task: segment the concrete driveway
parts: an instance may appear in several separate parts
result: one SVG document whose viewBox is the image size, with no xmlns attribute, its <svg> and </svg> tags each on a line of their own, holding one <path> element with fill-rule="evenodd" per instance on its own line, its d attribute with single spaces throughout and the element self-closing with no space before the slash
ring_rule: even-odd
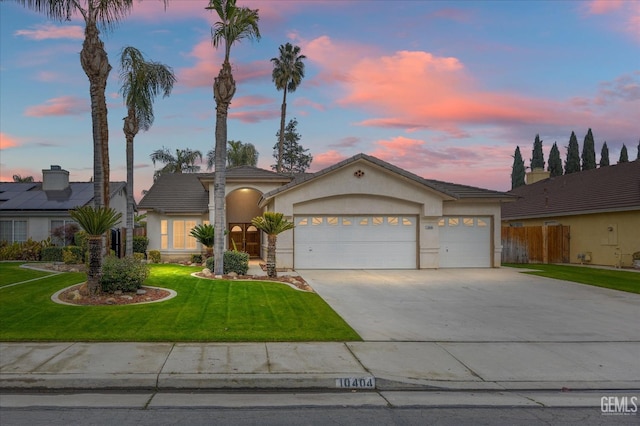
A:
<svg viewBox="0 0 640 426">
<path fill-rule="evenodd" d="M 317 292 L 367 341 L 512 342 L 640 342 L 640 295 L 522 274 L 513 268 L 495 269 L 387 270 L 356 270 L 344 271 L 322 270 L 306 270 L 298 271 Z"/>
</svg>

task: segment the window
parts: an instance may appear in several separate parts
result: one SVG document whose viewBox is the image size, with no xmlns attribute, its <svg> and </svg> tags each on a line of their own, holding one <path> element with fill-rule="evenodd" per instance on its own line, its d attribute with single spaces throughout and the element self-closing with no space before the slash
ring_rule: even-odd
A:
<svg viewBox="0 0 640 426">
<path fill-rule="evenodd" d="M 17 242 L 25 242 L 27 239 L 27 220 L 2 220 L 0 223 L 0 241 L 6 241 L 10 243 Z"/>
<path fill-rule="evenodd" d="M 342 225 L 345 226 L 351 226 L 352 224 L 352 222 L 350 218 L 344 218 L 343 216 L 342 221 Z"/>
<path fill-rule="evenodd" d="M 392 226 L 397 226 L 399 223 L 399 218 L 397 217 L 388 217 L 387 219 L 387 223 Z"/>
<path fill-rule="evenodd" d="M 469 227 L 473 227 L 474 225 L 474 219 L 472 218 L 463 218 L 463 225 Z"/>
<path fill-rule="evenodd" d="M 190 231 L 196 226 L 196 221 L 192 221 L 175 220 L 173 223 L 173 249 L 195 249 L 197 242 L 195 238 L 190 235 Z"/>
<path fill-rule="evenodd" d="M 484 227 L 488 226 L 488 224 L 486 220 L 481 218 L 478 218 L 477 221 L 477 226 L 480 227 Z"/>
<path fill-rule="evenodd" d="M 308 224 L 308 218 L 304 217 L 305 218 L 299 218 L 297 224 L 297 226 L 307 226 Z"/>
<path fill-rule="evenodd" d="M 323 221 L 323 218 L 321 217 L 313 217 L 312 220 L 312 225 L 322 225 Z"/>
<path fill-rule="evenodd" d="M 452 227 L 453 226 L 458 226 L 459 224 L 459 218 L 449 218 L 448 221 L 448 226 Z"/>
<path fill-rule="evenodd" d="M 444 227 L 445 225 L 445 220 L 444 218 L 440 218 L 438 222 L 438 226 L 440 227 Z"/>
<path fill-rule="evenodd" d="M 328 217 L 327 220 L 327 224 L 333 226 L 339 225 L 338 224 L 338 218 L 336 217 Z"/>
<path fill-rule="evenodd" d="M 168 221 L 166 220 L 161 220 L 161 229 L 160 233 L 161 237 L 161 249 L 167 249 L 168 247 Z"/>
<path fill-rule="evenodd" d="M 366 218 L 361 218 L 359 224 L 362 226 L 367 226 L 369 223 L 369 219 L 365 217 Z"/>
<path fill-rule="evenodd" d="M 406 217 L 402 218 L 402 225 L 405 226 L 413 226 L 413 220 L 411 218 L 407 218 Z"/>
<path fill-rule="evenodd" d="M 50 235 L 51 235 L 53 244 L 57 246 L 65 246 L 74 244 L 74 235 L 79 229 L 79 227 L 75 221 L 68 219 L 59 219 L 55 220 L 51 220 L 50 225 Z"/>
</svg>

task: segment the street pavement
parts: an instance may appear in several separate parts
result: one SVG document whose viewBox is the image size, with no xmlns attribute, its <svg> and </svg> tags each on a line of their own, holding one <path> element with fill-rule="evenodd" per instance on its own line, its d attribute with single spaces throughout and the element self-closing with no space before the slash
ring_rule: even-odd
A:
<svg viewBox="0 0 640 426">
<path fill-rule="evenodd" d="M 570 406 L 578 400 L 598 405 L 601 396 L 614 392 L 640 397 L 640 295 L 632 294 L 521 275 L 508 268 L 440 273 L 445 278 L 437 285 L 432 271 L 371 271 L 349 272 L 354 289 L 340 289 L 350 283 L 339 283 L 333 272 L 305 271 L 299 273 L 363 336 L 364 341 L 342 342 L 171 343 L 0 342 L 0 406 L 11 406 L 15 392 L 63 391 L 90 392 L 121 390 L 132 392 L 157 392 L 166 401 L 188 398 L 184 392 L 230 391 L 255 392 L 263 391 L 333 393 L 354 398 L 354 391 L 365 405 L 381 397 L 389 404 L 404 404 L 445 401 L 456 391 L 456 402 L 462 400 L 542 405 L 564 400 Z M 373 307 L 373 300 L 365 295 L 358 303 L 357 294 L 364 294 L 357 277 L 373 286 L 380 298 Z M 468 299 L 459 314 L 474 332 L 462 329 L 455 311 L 456 298 Z M 390 299 L 390 292 L 381 288 L 405 282 L 410 293 L 396 293 L 396 299 Z M 415 291 L 421 273 L 431 291 Z M 359 319 L 344 312 L 349 305 L 366 314 Z M 424 316 L 417 317 L 416 297 L 422 300 Z M 443 334 L 437 329 L 449 323 L 450 334 Z M 512 283 L 522 294 L 521 298 L 504 283 Z M 410 301 L 413 307 L 404 309 L 401 300 Z M 542 323 L 537 330 L 529 322 L 538 320 Z M 378 315 L 370 314 L 366 308 L 377 310 Z M 553 317 L 552 310 L 565 309 Z M 589 398 L 576 398 L 576 391 Z M 351 296 L 339 292 L 354 290 Z M 555 328 L 543 331 L 556 321 Z M 544 304 L 552 304 L 552 309 L 544 309 Z"/>
</svg>

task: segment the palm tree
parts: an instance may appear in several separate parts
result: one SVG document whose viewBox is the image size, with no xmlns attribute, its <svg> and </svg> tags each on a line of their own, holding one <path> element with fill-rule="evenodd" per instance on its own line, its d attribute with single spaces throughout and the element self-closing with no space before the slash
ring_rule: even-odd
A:
<svg viewBox="0 0 640 426">
<path fill-rule="evenodd" d="M 85 24 L 85 37 L 80 55 L 81 65 L 89 80 L 90 88 L 91 112 L 93 135 L 94 161 L 94 202 L 96 206 L 109 206 L 109 162 L 107 109 L 105 93 L 108 76 L 111 69 L 103 43 L 100 37 L 100 30 L 111 30 L 114 25 L 126 17 L 132 9 L 134 0 L 15 0 L 23 5 L 37 12 L 43 13 L 49 18 L 60 21 L 69 21 L 75 14 L 83 16 Z M 163 0 L 165 7 L 169 0 Z"/>
<path fill-rule="evenodd" d="M 157 161 L 166 164 L 162 169 L 158 170 L 154 173 L 154 180 L 164 173 L 195 173 L 200 171 L 200 166 L 195 165 L 196 160 L 202 160 L 202 154 L 199 150 L 183 149 L 176 149 L 176 155 L 174 156 L 169 149 L 163 147 L 163 148 L 155 151 L 149 155 L 154 165 Z"/>
<path fill-rule="evenodd" d="M 215 10 L 220 19 L 212 28 L 212 41 L 214 48 L 224 45 L 224 60 L 218 76 L 214 79 L 213 90 L 216 103 L 215 152 L 214 198 L 215 210 L 215 218 L 214 223 L 215 233 L 214 256 L 216 260 L 214 264 L 214 275 L 223 275 L 224 230 L 225 226 L 225 200 L 227 125 L 228 109 L 236 89 L 229 60 L 231 47 L 234 43 L 247 38 L 252 39 L 260 39 L 258 24 L 259 18 L 257 10 L 236 6 L 236 0 L 211 0 L 206 9 Z"/>
<path fill-rule="evenodd" d="M 214 226 L 209 224 L 201 224 L 196 226 L 190 231 L 190 235 L 192 236 L 205 247 L 207 252 L 207 256 L 211 257 L 212 248 L 214 244 L 214 234 L 215 236 Z"/>
<path fill-rule="evenodd" d="M 271 59 L 274 67 L 272 73 L 272 79 L 275 84 L 278 91 L 283 89 L 283 100 L 281 108 L 281 113 L 280 132 L 277 165 L 276 170 L 279 174 L 282 170 L 286 111 L 286 100 L 288 92 L 294 92 L 300 84 L 304 77 L 305 65 L 303 61 L 307 57 L 300 54 L 300 47 L 291 45 L 289 42 L 279 47 L 279 57 L 275 57 Z"/>
<path fill-rule="evenodd" d="M 276 264 L 276 244 L 278 234 L 290 229 L 294 229 L 294 224 L 285 219 L 283 213 L 269 212 L 264 212 L 262 216 L 259 216 L 252 219 L 252 224 L 257 228 L 266 233 L 268 238 L 267 256 L 267 260 L 266 264 L 267 268 L 267 273 L 269 277 L 277 277 Z"/>
<path fill-rule="evenodd" d="M 17 174 L 15 175 L 13 175 L 13 182 L 22 183 L 29 183 L 34 182 L 34 180 L 33 176 L 28 176 L 22 177 L 21 175 Z"/>
<path fill-rule="evenodd" d="M 70 211 L 70 215 L 87 234 L 87 238 L 89 254 L 89 265 L 87 273 L 87 285 L 90 294 L 94 295 L 101 292 L 100 284 L 100 280 L 102 273 L 102 236 L 120 221 L 121 215 L 111 208 L 101 207 L 83 206 Z"/>
<path fill-rule="evenodd" d="M 153 104 L 153 99 L 161 93 L 166 97 L 170 94 L 176 79 L 170 67 L 156 62 L 147 62 L 140 51 L 132 47 L 126 47 L 121 51 L 120 64 L 120 80 L 122 84 L 121 91 L 129 114 L 124 119 L 124 130 L 126 141 L 127 187 L 126 238 L 125 255 L 133 256 L 134 199 L 133 192 L 133 141 L 139 130 L 148 131 L 154 121 Z"/>
<path fill-rule="evenodd" d="M 255 146 L 250 143 L 244 143 L 240 141 L 235 141 L 228 141 L 227 156 L 227 167 L 236 167 L 244 165 L 256 166 L 258 161 L 259 154 Z M 207 152 L 207 170 L 211 170 L 215 163 L 215 150 L 211 150 Z"/>
</svg>

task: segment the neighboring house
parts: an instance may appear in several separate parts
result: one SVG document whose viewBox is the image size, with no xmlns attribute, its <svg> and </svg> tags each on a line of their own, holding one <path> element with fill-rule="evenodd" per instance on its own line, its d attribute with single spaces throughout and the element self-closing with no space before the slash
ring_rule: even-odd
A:
<svg viewBox="0 0 640 426">
<path fill-rule="evenodd" d="M 277 260 L 279 268 L 355 269 L 359 268 L 404 269 L 450 267 L 499 267 L 501 258 L 500 231 L 500 209 L 502 201 L 510 201 L 513 197 L 501 192 L 426 179 L 368 155 L 359 154 L 320 171 L 292 178 L 288 176 L 248 166 L 226 169 L 226 199 L 227 247 L 247 251 L 253 256 L 264 258 L 266 251 L 266 239 L 251 223 L 251 219 L 267 211 L 281 212 L 295 224 L 295 229 L 278 235 Z M 184 259 L 203 249 L 188 233 L 196 224 L 214 222 L 213 173 L 167 174 L 160 177 L 137 206 L 147 212 L 147 232 L 150 250 L 160 250 L 164 260 Z"/>
<path fill-rule="evenodd" d="M 631 266 L 631 254 L 640 250 L 640 161 L 636 161 L 599 168 L 546 179 L 514 189 L 508 193 L 519 197 L 517 201 L 502 205 L 502 214 L 503 226 L 523 226 L 562 225 L 570 227 L 570 263 L 590 263 L 600 265 Z"/>
<path fill-rule="evenodd" d="M 73 222 L 69 214 L 69 210 L 86 205 L 92 205 L 94 194 L 94 182 L 69 182 L 69 172 L 58 166 L 52 165 L 50 169 L 44 169 L 42 182 L 21 183 L 9 182 L 0 182 L 0 241 L 15 242 L 24 242 L 30 238 L 37 242 L 50 238 L 52 230 Z M 123 214 L 121 224 L 123 224 L 126 210 L 126 182 L 110 182 L 110 207 Z"/>
</svg>

